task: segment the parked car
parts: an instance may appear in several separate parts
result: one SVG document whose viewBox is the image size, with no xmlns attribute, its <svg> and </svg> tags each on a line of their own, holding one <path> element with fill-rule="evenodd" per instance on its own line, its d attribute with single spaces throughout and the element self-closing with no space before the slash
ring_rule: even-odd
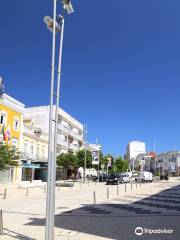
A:
<svg viewBox="0 0 180 240">
<path fill-rule="evenodd" d="M 117 174 L 110 174 L 108 177 L 107 181 L 106 182 L 107 185 L 111 184 L 111 185 L 115 184 L 119 184 L 119 175 Z"/>
<path fill-rule="evenodd" d="M 108 178 L 108 174 L 101 174 L 99 177 L 99 182 L 106 182 Z"/>
<path fill-rule="evenodd" d="M 127 171 L 129 172 L 125 172 L 123 173 L 128 174 L 130 181 L 135 181 L 135 180 L 138 176 L 138 172 L 136 171 Z"/>
<path fill-rule="evenodd" d="M 163 174 L 161 175 L 160 176 L 160 180 L 169 180 L 169 178 L 168 174 L 164 174 L 166 175 Z"/>
<path fill-rule="evenodd" d="M 153 177 L 151 172 L 147 171 L 143 171 L 142 173 L 141 171 L 138 177 L 137 176 L 135 180 L 138 182 L 146 182 L 147 181 L 152 182 L 153 181 Z"/>
<path fill-rule="evenodd" d="M 94 175 L 89 175 L 91 176 L 87 175 L 86 177 L 88 180 L 97 181 L 98 177 Z"/>
<path fill-rule="evenodd" d="M 119 182 L 121 183 L 125 183 L 130 181 L 130 178 L 128 174 L 126 173 L 121 173 L 119 176 Z"/>
</svg>

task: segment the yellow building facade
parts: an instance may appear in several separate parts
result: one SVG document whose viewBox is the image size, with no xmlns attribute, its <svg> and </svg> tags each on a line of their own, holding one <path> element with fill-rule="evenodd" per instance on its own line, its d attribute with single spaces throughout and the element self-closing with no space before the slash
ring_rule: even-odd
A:
<svg viewBox="0 0 180 240">
<path fill-rule="evenodd" d="M 22 136 L 23 116 L 25 105 L 20 102 L 6 94 L 2 94 L 0 97 L 0 141 L 2 141 L 20 150 L 21 146 Z M 21 170 L 20 163 L 19 161 L 19 166 L 15 167 L 10 167 L 7 171 L 3 172 L 0 173 L 0 181 L 3 182 L 14 182 L 19 180 L 21 176 Z"/>
</svg>

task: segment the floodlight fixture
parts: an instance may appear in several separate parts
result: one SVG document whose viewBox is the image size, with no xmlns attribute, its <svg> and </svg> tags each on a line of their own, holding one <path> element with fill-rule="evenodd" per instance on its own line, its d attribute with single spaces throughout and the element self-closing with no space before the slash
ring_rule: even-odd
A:
<svg viewBox="0 0 180 240">
<path fill-rule="evenodd" d="M 44 19 L 45 24 L 46 24 L 48 29 L 52 32 L 53 32 L 53 19 L 49 16 L 45 16 Z M 60 32 L 60 26 L 56 21 L 55 28 L 55 32 L 57 32 L 55 33 Z"/>
<path fill-rule="evenodd" d="M 72 0 L 62 0 L 62 3 L 65 10 L 66 8 L 66 10 L 68 14 L 72 14 L 74 11 L 71 1 Z"/>
</svg>

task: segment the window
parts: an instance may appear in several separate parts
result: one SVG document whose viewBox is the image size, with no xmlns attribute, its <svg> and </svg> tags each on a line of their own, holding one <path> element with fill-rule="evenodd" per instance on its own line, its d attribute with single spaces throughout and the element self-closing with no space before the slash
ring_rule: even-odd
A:
<svg viewBox="0 0 180 240">
<path fill-rule="evenodd" d="M 12 138 L 12 147 L 14 148 L 18 148 L 18 140 L 14 138 L 13 140 Z"/>
<path fill-rule="evenodd" d="M 20 122 L 18 118 L 14 118 L 14 123 L 13 128 L 15 131 L 19 131 L 19 122 Z"/>
<path fill-rule="evenodd" d="M 36 155 L 39 156 L 39 145 L 36 149 Z"/>
<path fill-rule="evenodd" d="M 32 145 L 30 145 L 30 155 L 33 155 L 34 153 L 34 146 Z"/>
<path fill-rule="evenodd" d="M 6 125 L 7 120 L 7 116 L 6 112 L 2 111 L 0 115 L 0 124 L 2 125 Z"/>
<path fill-rule="evenodd" d="M 43 148 L 42 150 L 42 155 L 43 159 L 45 155 L 45 150 Z"/>
<path fill-rule="evenodd" d="M 27 153 L 28 151 L 28 145 L 26 141 L 24 144 L 24 153 Z"/>
</svg>

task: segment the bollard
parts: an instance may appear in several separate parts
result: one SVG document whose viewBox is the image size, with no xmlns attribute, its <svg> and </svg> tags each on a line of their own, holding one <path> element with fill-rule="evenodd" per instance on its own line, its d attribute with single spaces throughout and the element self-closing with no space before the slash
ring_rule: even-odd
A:
<svg viewBox="0 0 180 240">
<path fill-rule="evenodd" d="M 26 195 L 24 196 L 28 196 L 29 194 L 29 188 L 26 188 Z"/>
<path fill-rule="evenodd" d="M 109 188 L 107 188 L 107 199 L 109 199 Z"/>
<path fill-rule="evenodd" d="M 4 199 L 6 199 L 7 193 L 7 189 L 5 187 L 4 194 Z"/>
<path fill-rule="evenodd" d="M 95 205 L 96 203 L 96 193 L 97 192 L 93 191 L 93 199 Z"/>
<path fill-rule="evenodd" d="M 131 191 L 132 189 L 132 180 L 131 182 Z"/>
<path fill-rule="evenodd" d="M 126 182 L 125 184 L 125 193 L 127 191 Z"/>
<path fill-rule="evenodd" d="M 0 210 L 0 235 L 3 235 L 3 223 L 2 210 Z"/>
<path fill-rule="evenodd" d="M 117 195 L 119 195 L 119 186 L 117 184 Z"/>
</svg>

